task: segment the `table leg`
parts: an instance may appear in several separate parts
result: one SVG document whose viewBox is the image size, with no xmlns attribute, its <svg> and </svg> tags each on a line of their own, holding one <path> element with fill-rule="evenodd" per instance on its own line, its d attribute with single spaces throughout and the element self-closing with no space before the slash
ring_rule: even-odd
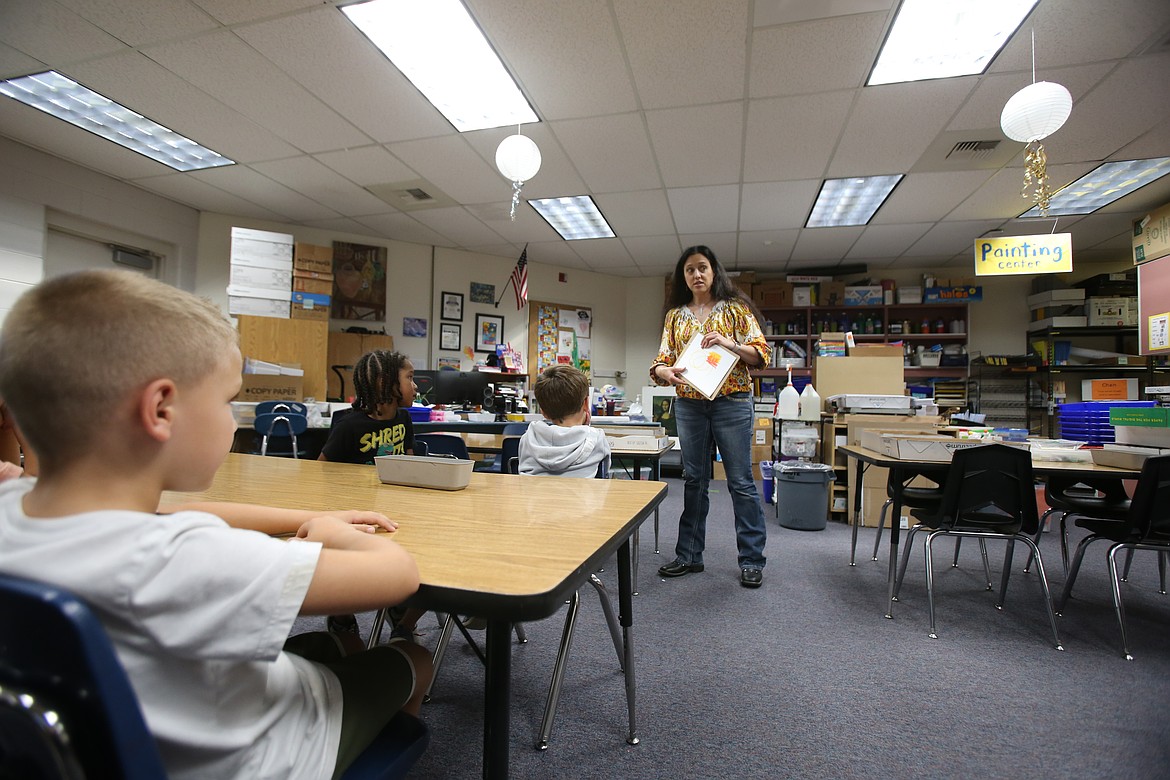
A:
<svg viewBox="0 0 1170 780">
<path fill-rule="evenodd" d="M 486 643 L 487 660 L 485 682 L 483 766 L 482 777 L 487 778 L 508 778 L 509 767 L 511 636 L 513 628 L 511 621 L 497 620 L 488 620 Z"/>
<path fill-rule="evenodd" d="M 893 619 L 892 608 L 896 600 L 895 593 L 897 563 L 900 540 L 900 523 L 902 503 L 902 487 L 906 480 L 906 475 L 899 470 L 891 469 L 892 473 L 889 477 L 895 485 L 892 498 L 892 508 L 890 535 L 890 556 L 888 570 L 888 600 L 886 618 Z"/>
<path fill-rule="evenodd" d="M 854 507 L 852 528 L 851 551 L 849 565 L 856 566 L 855 557 L 858 530 L 862 517 L 862 492 L 865 464 L 860 458 L 855 458 L 854 495 Z"/>
<path fill-rule="evenodd" d="M 637 736 L 635 707 L 636 695 L 633 646 L 632 573 L 630 541 L 628 538 L 618 550 L 619 600 L 619 622 L 622 627 L 624 656 L 624 671 L 627 699 L 629 729 L 627 739 L 627 744 L 636 745 L 640 741 Z"/>
</svg>

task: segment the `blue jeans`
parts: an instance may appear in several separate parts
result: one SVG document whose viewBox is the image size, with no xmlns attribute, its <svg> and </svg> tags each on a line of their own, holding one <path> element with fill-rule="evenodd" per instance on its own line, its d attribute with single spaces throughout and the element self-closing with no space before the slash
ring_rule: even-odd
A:
<svg viewBox="0 0 1170 780">
<path fill-rule="evenodd" d="M 711 444 L 713 439 L 721 455 L 733 504 L 738 547 L 739 567 L 762 569 L 765 565 L 766 526 L 760 501 L 751 471 L 751 439 L 753 420 L 753 400 L 748 393 L 735 393 L 709 401 L 701 399 L 675 398 L 674 406 L 685 474 L 683 511 L 680 517 L 676 556 L 678 561 L 690 564 L 703 564 L 706 523 L 710 503 L 708 493 Z"/>
</svg>

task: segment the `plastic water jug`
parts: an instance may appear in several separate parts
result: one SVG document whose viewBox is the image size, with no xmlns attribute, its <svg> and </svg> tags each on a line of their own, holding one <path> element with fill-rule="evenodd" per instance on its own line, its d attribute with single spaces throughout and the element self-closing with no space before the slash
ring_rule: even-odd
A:
<svg viewBox="0 0 1170 780">
<path fill-rule="evenodd" d="M 789 382 L 779 395 L 778 402 L 778 411 L 777 416 L 782 419 L 791 420 L 796 420 L 799 416 L 800 395 L 789 379 Z"/>
<path fill-rule="evenodd" d="M 822 407 L 821 398 L 810 381 L 805 387 L 799 398 L 799 420 L 815 422 L 819 421 Z"/>
</svg>

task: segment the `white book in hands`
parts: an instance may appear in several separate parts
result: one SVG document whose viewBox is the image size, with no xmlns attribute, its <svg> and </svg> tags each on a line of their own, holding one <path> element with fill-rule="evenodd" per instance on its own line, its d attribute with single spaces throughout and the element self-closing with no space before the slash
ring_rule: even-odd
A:
<svg viewBox="0 0 1170 780">
<path fill-rule="evenodd" d="M 680 374 L 680 378 L 709 400 L 713 400 L 729 374 L 740 358 L 737 354 L 717 345 L 702 347 L 703 333 L 697 333 L 687 345 L 675 363 L 673 368 L 686 368 L 685 372 Z"/>
</svg>

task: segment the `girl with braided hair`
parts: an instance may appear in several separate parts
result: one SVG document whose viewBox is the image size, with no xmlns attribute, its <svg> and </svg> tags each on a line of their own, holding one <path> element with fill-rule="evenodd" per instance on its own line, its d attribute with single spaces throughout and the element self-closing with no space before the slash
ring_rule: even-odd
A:
<svg viewBox="0 0 1170 780">
<path fill-rule="evenodd" d="M 406 408 L 412 404 L 417 390 L 413 380 L 414 368 L 409 358 L 402 353 L 386 350 L 374 350 L 362 356 L 354 367 L 353 376 L 355 395 L 353 410 L 336 422 L 318 460 L 373 465 L 375 455 L 412 455 L 414 447 L 413 427 Z"/>
</svg>

